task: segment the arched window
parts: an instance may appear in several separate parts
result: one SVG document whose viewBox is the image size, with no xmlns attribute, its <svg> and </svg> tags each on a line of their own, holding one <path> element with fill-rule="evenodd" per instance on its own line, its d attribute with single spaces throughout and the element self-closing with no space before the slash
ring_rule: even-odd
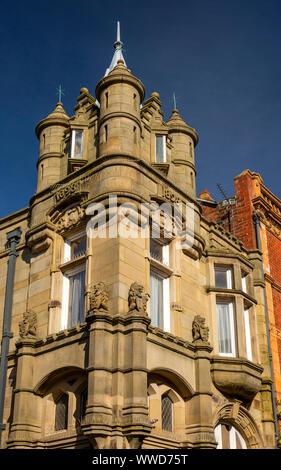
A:
<svg viewBox="0 0 281 470">
<path fill-rule="evenodd" d="M 230 425 L 224 424 L 219 424 L 215 429 L 215 437 L 218 443 L 217 449 L 247 449 L 247 446 L 243 438 L 236 428 Z"/>
<path fill-rule="evenodd" d="M 64 430 L 62 429 L 67 429 L 68 417 L 68 394 L 65 393 L 64 392 L 56 402 L 55 413 L 55 431 Z"/>
<path fill-rule="evenodd" d="M 167 395 L 163 395 L 161 401 L 161 407 L 162 425 L 162 429 L 168 431 L 172 432 L 173 428 L 173 404 L 171 399 Z"/>
</svg>

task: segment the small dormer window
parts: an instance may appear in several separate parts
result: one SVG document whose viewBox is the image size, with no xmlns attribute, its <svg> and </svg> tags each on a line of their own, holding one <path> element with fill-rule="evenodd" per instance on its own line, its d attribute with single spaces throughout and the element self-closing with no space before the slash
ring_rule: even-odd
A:
<svg viewBox="0 0 281 470">
<path fill-rule="evenodd" d="M 166 139 L 165 135 L 156 135 L 156 163 L 165 163 L 166 161 Z"/>
<path fill-rule="evenodd" d="M 71 158 L 80 159 L 82 159 L 83 149 L 83 131 L 81 130 L 76 129 L 72 131 L 72 137 L 71 154 Z"/>
</svg>

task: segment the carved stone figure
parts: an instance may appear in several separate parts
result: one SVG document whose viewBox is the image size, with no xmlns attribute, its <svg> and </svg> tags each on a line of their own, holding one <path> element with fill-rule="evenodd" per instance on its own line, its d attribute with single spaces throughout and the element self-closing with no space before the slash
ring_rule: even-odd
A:
<svg viewBox="0 0 281 470">
<path fill-rule="evenodd" d="M 23 319 L 19 324 L 19 329 L 20 337 L 23 338 L 30 338 L 34 339 L 37 335 L 37 318 L 36 313 L 30 310 L 30 311 L 25 312 L 23 315 Z"/>
<path fill-rule="evenodd" d="M 193 342 L 199 341 L 203 342 L 208 343 L 209 333 L 209 329 L 205 324 L 205 318 L 200 316 L 201 315 L 196 315 L 194 318 L 192 325 L 192 330 Z"/>
<path fill-rule="evenodd" d="M 141 313 L 147 315 L 147 311 L 146 311 L 148 299 L 149 299 L 149 295 L 144 293 L 144 287 L 136 282 L 135 282 L 131 284 L 128 295 L 128 304 L 129 308 L 128 313 L 135 312 Z"/>
<path fill-rule="evenodd" d="M 108 300 L 109 298 L 108 293 L 108 289 L 105 283 L 103 282 L 99 282 L 92 287 L 92 291 L 90 295 L 90 305 L 89 312 L 104 311 L 108 311 Z"/>
<path fill-rule="evenodd" d="M 83 209 L 79 206 L 78 206 L 67 210 L 60 218 L 57 223 L 58 230 L 69 228 L 75 225 L 83 218 L 85 214 L 85 210 Z"/>
</svg>

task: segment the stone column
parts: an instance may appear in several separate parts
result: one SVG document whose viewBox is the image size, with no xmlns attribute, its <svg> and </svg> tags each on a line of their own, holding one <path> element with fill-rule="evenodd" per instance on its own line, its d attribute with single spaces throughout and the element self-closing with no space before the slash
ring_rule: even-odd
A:
<svg viewBox="0 0 281 470">
<path fill-rule="evenodd" d="M 104 283 L 99 283 L 94 286 L 90 295 L 90 309 L 86 318 L 89 328 L 88 375 L 88 398 L 85 418 L 82 424 L 83 431 L 89 438 L 92 442 L 95 448 L 101 449 L 109 447 L 109 440 L 112 430 L 112 352 L 113 348 L 112 321 L 112 316 L 108 309 L 108 295 L 107 288 Z"/>
<path fill-rule="evenodd" d="M 125 342 L 124 365 L 124 403 L 122 413 L 122 417 L 123 431 L 127 438 L 131 448 L 140 448 L 143 440 L 151 431 L 151 426 L 149 423 L 149 417 L 147 395 L 147 350 L 146 343 L 148 327 L 150 320 L 146 312 L 146 304 L 148 300 L 148 296 L 143 293 L 144 287 L 134 282 L 129 289 L 129 310 L 125 322 Z"/>
<path fill-rule="evenodd" d="M 212 348 L 207 344 L 202 343 L 200 344 L 196 344 L 195 359 L 196 392 L 188 403 L 187 412 L 188 415 L 186 421 L 189 423 L 186 428 L 187 441 L 191 442 L 194 448 L 216 448 L 212 418 L 212 406 L 211 399 L 212 395 L 211 386 L 210 361 Z"/>
<path fill-rule="evenodd" d="M 32 338 L 30 333 L 30 337 L 26 336 L 19 340 L 16 344 L 17 368 L 16 383 L 16 387 L 14 391 L 14 406 L 11 427 L 7 444 L 8 448 L 29 448 L 38 447 L 37 442 L 41 437 L 41 404 L 42 398 L 34 394 L 33 389 L 33 372 L 35 365 L 35 347 L 36 337 Z M 31 318 L 30 312 L 27 312 L 24 321 L 27 321 L 27 314 Z"/>
</svg>

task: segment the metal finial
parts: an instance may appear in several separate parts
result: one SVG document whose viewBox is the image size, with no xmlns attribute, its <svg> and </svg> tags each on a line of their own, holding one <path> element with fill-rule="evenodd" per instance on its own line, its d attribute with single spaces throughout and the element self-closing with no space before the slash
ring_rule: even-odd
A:
<svg viewBox="0 0 281 470">
<path fill-rule="evenodd" d="M 173 94 L 173 99 L 174 105 L 174 109 L 177 109 L 176 96 L 174 91 Z"/>
<path fill-rule="evenodd" d="M 62 96 L 64 96 L 65 95 L 64 90 L 62 87 L 61 83 L 57 89 L 57 94 L 59 98 L 59 102 L 61 102 L 62 98 Z"/>
<path fill-rule="evenodd" d="M 120 42 L 120 23 L 121 22 L 117 21 L 117 42 Z"/>
</svg>

